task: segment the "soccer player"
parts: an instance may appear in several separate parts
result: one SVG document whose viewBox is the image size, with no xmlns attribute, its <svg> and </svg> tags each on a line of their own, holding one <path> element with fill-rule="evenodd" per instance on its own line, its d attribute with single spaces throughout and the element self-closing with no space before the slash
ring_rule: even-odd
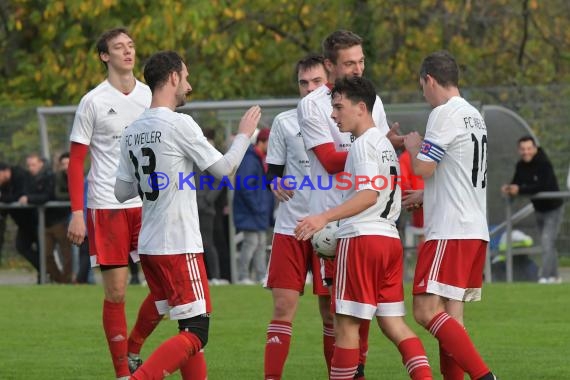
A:
<svg viewBox="0 0 570 380">
<path fill-rule="evenodd" d="M 259 122 L 261 111 L 258 106 L 251 107 L 242 117 L 238 132 L 229 151 L 224 156 L 210 144 L 201 129 L 191 117 L 174 111 L 177 106 L 184 105 L 186 97 L 192 89 L 188 81 L 188 70 L 181 57 L 173 51 L 158 52 L 150 57 L 144 68 L 144 77 L 152 92 L 151 107 L 126 129 L 121 139 L 121 154 L 114 191 L 118 200 L 123 202 L 139 195 L 143 203 L 142 227 L 139 237 L 139 250 L 143 271 L 153 297 L 161 313 L 169 312 L 169 318 L 178 321 L 179 333 L 159 346 L 133 375 L 131 379 L 161 379 L 180 368 L 183 379 L 205 380 L 206 374 L 193 359 L 207 343 L 211 308 L 207 277 L 204 263 L 202 241 L 199 228 L 195 186 L 203 186 L 202 180 L 196 185 L 192 176 L 195 165 L 219 178 L 233 174 L 243 157 L 249 145 L 249 140 Z M 203 373 L 198 378 L 196 371 Z"/>
<path fill-rule="evenodd" d="M 375 315 L 381 331 L 397 346 L 410 377 L 416 380 L 433 378 L 423 345 L 419 339 L 406 324 L 403 318 L 405 314 L 403 283 L 403 253 L 396 224 L 401 208 L 401 190 L 397 180 L 399 172 L 399 164 L 394 148 L 383 132 L 376 128 L 372 115 L 376 94 L 374 87 L 366 78 L 355 77 L 339 79 L 332 90 L 332 117 L 341 132 L 350 133 L 356 138 L 349 152 L 343 174 L 348 176 L 349 186 L 343 181 L 344 194 L 342 203 L 318 214 L 309 216 L 301 220 L 295 230 L 297 238 L 306 240 L 330 222 L 340 220 L 336 235 L 339 239 L 337 248 L 335 274 L 333 285 L 333 304 L 335 311 L 335 332 L 336 338 L 329 379 L 342 380 L 354 379 L 359 359 L 359 327 L 365 321 L 370 321 Z"/>
<path fill-rule="evenodd" d="M 352 137 L 350 133 L 340 132 L 336 125 L 330 116 L 332 112 L 330 90 L 336 79 L 347 77 L 359 77 L 363 75 L 365 59 L 362 48 L 362 39 L 354 33 L 344 30 L 338 30 L 326 37 L 322 45 L 325 68 L 327 72 L 327 82 L 303 98 L 299 103 L 297 110 L 300 131 L 309 157 L 311 181 L 316 184 L 320 181 L 323 185 L 310 191 L 309 208 L 309 214 L 316 214 L 339 204 L 341 200 L 341 192 L 335 188 L 337 184 L 335 178 L 329 179 L 329 175 L 333 175 L 343 170 L 348 152 L 352 142 Z M 384 136 L 389 130 L 382 102 L 377 95 L 372 113 L 375 124 Z M 326 342 L 325 354 L 329 371 L 334 345 L 333 324 L 324 326 L 324 333 L 327 337 Z M 366 358 L 367 348 L 368 324 L 362 323 L 362 341 L 361 364 L 358 371 L 357 378 L 364 378 L 363 369 Z M 329 287 L 332 282 L 333 260 L 323 260 L 322 264 L 326 283 Z M 330 185 L 331 189 L 325 189 Z"/>
<path fill-rule="evenodd" d="M 138 260 L 136 253 L 141 213 L 141 199 L 132 199 L 124 204 L 118 203 L 113 194 L 113 190 L 120 151 L 119 141 L 123 130 L 150 105 L 151 93 L 148 87 L 136 79 L 133 73 L 135 62 L 135 44 L 125 28 L 115 28 L 102 34 L 96 45 L 99 57 L 107 69 L 107 79 L 83 97 L 77 109 L 70 138 L 71 143 L 68 179 L 72 213 L 67 235 L 72 244 L 80 245 L 85 240 L 86 226 L 83 214 L 84 182 L 83 168 L 87 152 L 91 151 L 91 166 L 88 177 L 87 224 L 92 267 L 100 265 L 105 295 L 103 306 L 103 325 L 117 378 L 127 378 L 141 362 L 139 355 L 142 344 L 161 319 L 152 299 L 149 295 L 140 307 L 136 324 L 127 341 L 127 326 L 125 312 L 125 297 L 128 275 L 129 252 Z"/>
<path fill-rule="evenodd" d="M 464 302 L 480 300 L 484 263 L 489 237 L 486 214 L 487 133 L 484 119 L 478 111 L 460 96 L 458 85 L 459 70 L 454 57 L 446 51 L 439 51 L 426 56 L 421 66 L 419 80 L 426 101 L 434 108 L 429 117 L 423 142 L 418 133 L 412 132 L 405 137 L 405 147 L 410 152 L 414 172 L 424 178 L 424 225 L 426 241 L 418 255 L 413 287 L 414 301 L 414 316 L 417 322 L 428 330 L 439 341 L 440 353 L 440 368 L 445 380 L 462 380 L 466 371 L 472 379 L 490 380 L 495 378 L 476 350 L 463 326 Z"/>
<path fill-rule="evenodd" d="M 292 323 L 296 313 L 299 297 L 304 292 L 305 282 L 308 271 L 313 273 L 313 291 L 318 297 L 320 315 L 323 321 L 323 349 L 330 349 L 327 343 L 331 339 L 333 319 L 330 309 L 330 297 L 328 289 L 322 283 L 319 258 L 314 254 L 311 243 L 307 241 L 298 241 L 294 235 L 294 229 L 298 220 L 307 215 L 307 207 L 310 191 L 309 187 L 297 188 L 302 179 L 309 176 L 309 164 L 297 118 L 297 110 L 293 109 L 279 114 L 274 119 L 270 134 L 267 158 L 269 178 L 274 181 L 270 188 L 280 202 L 278 207 L 266 282 L 265 286 L 272 291 L 273 303 L 273 316 L 267 328 L 267 339 L 265 349 L 265 380 L 276 380 L 281 379 L 284 365 L 288 355 L 292 331 Z M 301 98 L 326 83 L 326 74 L 322 55 L 309 54 L 297 62 L 296 69 L 298 87 Z"/>
</svg>

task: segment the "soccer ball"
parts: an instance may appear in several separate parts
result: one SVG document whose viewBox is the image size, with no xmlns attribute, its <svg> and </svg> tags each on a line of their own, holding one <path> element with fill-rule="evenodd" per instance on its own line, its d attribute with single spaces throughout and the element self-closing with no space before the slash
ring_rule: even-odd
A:
<svg viewBox="0 0 570 380">
<path fill-rule="evenodd" d="M 323 257 L 321 258 L 331 259 L 335 257 L 335 255 L 337 244 L 337 240 L 335 237 L 335 233 L 338 229 L 338 222 L 334 221 L 335 222 L 328 223 L 325 227 L 314 234 L 311 240 L 312 245 L 318 256 Z"/>
</svg>

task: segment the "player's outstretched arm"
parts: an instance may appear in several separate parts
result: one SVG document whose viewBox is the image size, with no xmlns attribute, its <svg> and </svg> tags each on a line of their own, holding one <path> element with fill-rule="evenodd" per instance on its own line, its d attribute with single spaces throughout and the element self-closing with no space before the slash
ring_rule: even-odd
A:
<svg viewBox="0 0 570 380">
<path fill-rule="evenodd" d="M 393 122 L 395 123 L 392 123 L 389 131 L 386 135 L 386 136 L 389 140 L 394 148 L 395 149 L 399 149 L 403 147 L 404 147 L 404 136 L 400 135 L 399 130 L 400 130 L 400 126 L 398 122 Z"/>
<path fill-rule="evenodd" d="M 241 162 L 250 143 L 249 141 L 259 122 L 261 115 L 261 110 L 259 106 L 253 106 L 243 115 L 238 128 L 238 134 L 234 139 L 230 148 L 224 155 L 224 156 L 206 169 L 210 173 L 215 177 L 219 179 L 225 176 L 233 175 L 233 174 Z"/>
</svg>

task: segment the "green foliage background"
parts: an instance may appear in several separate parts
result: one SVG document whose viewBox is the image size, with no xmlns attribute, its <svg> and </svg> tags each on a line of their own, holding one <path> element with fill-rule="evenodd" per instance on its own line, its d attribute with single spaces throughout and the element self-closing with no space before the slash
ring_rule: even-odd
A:
<svg viewBox="0 0 570 380">
<path fill-rule="evenodd" d="M 196 98 L 211 99 L 278 97 L 297 94 L 291 77 L 294 61 L 307 52 L 320 50 L 320 41 L 335 28 L 352 29 L 364 37 L 367 57 L 367 75 L 374 79 L 384 92 L 417 89 L 416 71 L 423 56 L 436 49 L 447 49 L 458 56 L 463 70 L 463 86 L 513 86 L 570 82 L 570 4 L 564 0 L 495 0 L 487 1 L 465 0 L 334 0 L 330 1 L 300 0 L 164 0 L 159 2 L 139 0 L 4 0 L 0 6 L 0 74 L 3 84 L 0 94 L 0 101 L 11 104 L 35 102 L 45 105 L 77 103 L 84 93 L 101 81 L 105 73 L 94 50 L 94 43 L 99 34 L 107 28 L 123 25 L 129 28 L 136 41 L 140 62 L 157 50 L 174 49 L 181 53 L 189 64 Z"/>
<path fill-rule="evenodd" d="M 188 63 L 194 99 L 220 100 L 291 97 L 297 95 L 293 71 L 295 61 L 309 51 L 320 51 L 320 42 L 330 32 L 339 28 L 352 29 L 364 38 L 367 69 L 366 75 L 374 81 L 386 103 L 422 101 L 417 89 L 417 70 L 423 56 L 434 50 L 447 49 L 456 55 L 462 70 L 461 86 L 474 100 L 504 105 L 520 113 L 530 124 L 547 150 L 555 156 L 560 173 L 568 166 L 566 153 L 570 148 L 568 129 L 570 101 L 570 3 L 566 0 L 329 0 L 163 0 L 159 2 L 143 0 L 2 0 L 0 7 L 0 159 L 15 161 L 30 151 L 40 150 L 35 106 L 78 104 L 80 97 L 104 78 L 105 71 L 94 49 L 95 41 L 103 30 L 121 25 L 128 27 L 136 41 L 139 62 L 137 72 L 139 78 L 144 60 L 158 50 L 172 49 L 178 51 Z M 50 129 L 50 133 L 65 134 L 66 130 Z"/>
</svg>

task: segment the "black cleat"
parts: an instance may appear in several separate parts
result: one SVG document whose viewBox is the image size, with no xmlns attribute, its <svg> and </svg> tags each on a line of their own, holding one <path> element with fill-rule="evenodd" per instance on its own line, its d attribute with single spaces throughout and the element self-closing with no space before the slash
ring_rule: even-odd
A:
<svg viewBox="0 0 570 380">
<path fill-rule="evenodd" d="M 128 358 L 128 365 L 130 373 L 132 374 L 141 366 L 143 362 L 141 358 L 137 356 L 135 357 L 133 357 L 129 355 Z"/>
<path fill-rule="evenodd" d="M 354 379 L 363 379 L 365 378 L 364 369 L 364 364 L 360 363 L 357 368 L 356 375 L 355 373 Z"/>
</svg>

